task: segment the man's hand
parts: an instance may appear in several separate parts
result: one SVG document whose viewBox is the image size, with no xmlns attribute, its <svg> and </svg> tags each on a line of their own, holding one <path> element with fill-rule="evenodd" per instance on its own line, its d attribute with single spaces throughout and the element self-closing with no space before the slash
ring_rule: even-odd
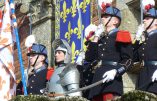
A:
<svg viewBox="0 0 157 101">
<path fill-rule="evenodd" d="M 144 29 L 144 24 L 142 24 L 138 26 L 138 28 L 135 38 L 137 39 L 135 40 L 140 40 L 141 37 L 143 33 Z"/>
<path fill-rule="evenodd" d="M 117 73 L 117 70 L 115 69 L 113 69 L 104 73 L 103 78 L 104 78 L 103 83 L 108 82 L 114 80 L 115 77 Z"/>
<path fill-rule="evenodd" d="M 152 76 L 152 82 L 156 81 L 157 79 L 157 71 L 156 69 Z"/>
<path fill-rule="evenodd" d="M 104 27 L 103 24 L 99 24 L 101 25 L 98 25 L 97 30 L 95 32 L 95 37 L 96 35 L 99 39 L 100 37 L 104 31 Z"/>
<path fill-rule="evenodd" d="M 78 65 L 82 65 L 83 61 L 85 58 L 85 52 L 83 51 L 82 50 L 79 54 L 77 59 L 76 62 Z"/>
</svg>

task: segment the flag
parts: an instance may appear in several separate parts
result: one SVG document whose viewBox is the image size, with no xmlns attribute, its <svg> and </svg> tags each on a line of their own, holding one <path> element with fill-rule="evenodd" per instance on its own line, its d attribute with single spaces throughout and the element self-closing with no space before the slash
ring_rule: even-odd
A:
<svg viewBox="0 0 157 101">
<path fill-rule="evenodd" d="M 11 27 L 10 8 L 9 1 L 7 0 L 5 0 L 4 11 L 2 12 L 4 12 L 3 16 L 1 29 L 0 34 L 0 101 L 7 101 L 11 99 L 11 98 L 15 96 L 16 92 L 16 86 L 14 70 L 15 70 L 13 58 L 13 44 Z"/>
<path fill-rule="evenodd" d="M 84 31 L 87 26 L 91 23 L 91 19 L 90 11 L 91 13 L 90 6 L 90 0 L 61 0 L 60 3 L 60 37 L 61 39 L 65 39 L 70 45 L 72 49 L 72 62 L 75 62 L 80 51 L 82 47 L 81 48 L 82 41 L 81 43 L 81 38 L 83 42 L 84 40 Z M 77 6 L 78 1 L 79 3 Z"/>
</svg>

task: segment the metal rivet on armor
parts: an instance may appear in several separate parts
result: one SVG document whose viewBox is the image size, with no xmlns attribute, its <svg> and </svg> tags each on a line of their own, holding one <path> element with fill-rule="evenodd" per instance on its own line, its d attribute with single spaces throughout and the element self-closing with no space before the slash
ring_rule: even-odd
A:
<svg viewBox="0 0 157 101">
<path fill-rule="evenodd" d="M 100 55 L 103 56 L 103 54 Z"/>
</svg>

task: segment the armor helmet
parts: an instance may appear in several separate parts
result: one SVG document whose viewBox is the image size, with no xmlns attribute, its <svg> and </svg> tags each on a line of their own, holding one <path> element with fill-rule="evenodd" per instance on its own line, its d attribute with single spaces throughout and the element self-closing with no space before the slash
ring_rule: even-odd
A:
<svg viewBox="0 0 157 101">
<path fill-rule="evenodd" d="M 45 58 L 45 63 L 47 63 L 48 64 L 47 51 L 46 47 L 44 45 L 40 44 L 33 43 L 33 44 L 29 49 L 27 55 L 28 56 L 32 55 L 30 54 L 35 54 L 44 55 L 46 59 Z"/>
<path fill-rule="evenodd" d="M 108 15 L 116 17 L 121 21 L 121 13 L 119 9 L 115 7 L 109 6 L 104 9 L 106 10 L 102 10 L 101 17 L 102 17 L 106 15 Z"/>
<path fill-rule="evenodd" d="M 60 39 L 55 39 L 52 44 L 52 46 L 54 50 L 54 52 L 55 52 L 59 50 L 63 51 L 65 54 L 64 64 L 65 63 L 70 63 L 71 61 L 72 53 L 71 52 L 71 48 L 67 42 L 66 40 Z"/>
</svg>

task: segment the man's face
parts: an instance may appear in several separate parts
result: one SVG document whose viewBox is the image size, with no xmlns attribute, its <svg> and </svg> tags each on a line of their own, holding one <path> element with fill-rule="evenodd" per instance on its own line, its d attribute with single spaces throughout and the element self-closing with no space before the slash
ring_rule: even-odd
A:
<svg viewBox="0 0 157 101">
<path fill-rule="evenodd" d="M 143 21 L 144 25 L 144 29 L 146 29 L 151 23 L 153 24 L 148 28 L 150 29 L 155 25 L 155 21 L 152 23 L 153 20 L 153 18 L 149 17 L 145 17 Z"/>
<path fill-rule="evenodd" d="M 33 66 L 35 62 L 36 61 L 36 64 L 35 65 L 39 64 L 39 63 L 44 61 L 45 57 L 43 55 L 39 55 L 39 58 L 38 55 L 39 54 L 30 54 L 30 58 L 29 56 L 30 60 L 29 58 L 30 62 L 30 65 Z M 38 59 L 36 58 L 38 57 Z M 37 59 L 37 62 L 36 60 Z"/>
<path fill-rule="evenodd" d="M 64 61 L 65 57 L 65 55 L 63 51 L 59 50 L 58 49 L 55 53 L 55 59 L 56 63 L 60 63 L 58 62 Z"/>
<path fill-rule="evenodd" d="M 118 24 L 119 21 L 118 18 L 114 17 L 111 18 L 111 16 L 110 15 L 106 15 L 102 17 L 102 22 L 103 22 L 103 25 L 106 25 L 106 27 L 110 27 L 115 25 Z M 111 18 L 111 21 L 110 18 Z M 110 20 L 110 21 L 109 21 Z M 109 21 L 109 22 L 108 21 Z M 108 23 L 108 24 L 107 23 Z M 106 24 L 107 24 L 107 25 Z"/>
<path fill-rule="evenodd" d="M 102 23 L 103 23 L 103 25 L 106 25 L 107 24 L 108 27 L 111 24 L 111 21 L 108 23 L 109 20 L 112 17 L 108 15 L 106 15 L 102 17 Z M 108 23 L 108 24 L 107 24 Z"/>
</svg>

